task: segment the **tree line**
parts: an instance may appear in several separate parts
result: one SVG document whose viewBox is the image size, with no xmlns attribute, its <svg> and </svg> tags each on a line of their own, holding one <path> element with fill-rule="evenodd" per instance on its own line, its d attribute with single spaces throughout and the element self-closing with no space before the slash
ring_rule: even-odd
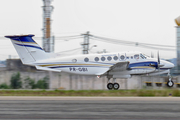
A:
<svg viewBox="0 0 180 120">
<path fill-rule="evenodd" d="M 37 81 L 34 81 L 36 80 L 29 77 L 27 77 L 24 79 L 21 78 L 21 74 L 18 72 L 16 73 L 14 73 L 11 77 L 10 81 L 10 85 L 8 85 L 5 83 L 0 84 L 0 89 L 46 89 L 50 88 L 48 87 L 49 79 L 47 76 Z"/>
</svg>

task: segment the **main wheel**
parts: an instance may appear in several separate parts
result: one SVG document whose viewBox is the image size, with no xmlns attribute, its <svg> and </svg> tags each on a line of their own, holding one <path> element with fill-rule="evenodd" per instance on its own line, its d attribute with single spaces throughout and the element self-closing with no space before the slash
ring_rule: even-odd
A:
<svg viewBox="0 0 180 120">
<path fill-rule="evenodd" d="M 118 90 L 120 86 L 118 83 L 114 83 L 113 86 L 114 90 Z"/>
<path fill-rule="evenodd" d="M 113 89 L 113 84 L 112 83 L 108 83 L 107 86 L 108 89 L 111 90 Z"/>
<path fill-rule="evenodd" d="M 173 87 L 174 83 L 173 81 L 168 81 L 167 84 L 168 87 Z"/>
</svg>

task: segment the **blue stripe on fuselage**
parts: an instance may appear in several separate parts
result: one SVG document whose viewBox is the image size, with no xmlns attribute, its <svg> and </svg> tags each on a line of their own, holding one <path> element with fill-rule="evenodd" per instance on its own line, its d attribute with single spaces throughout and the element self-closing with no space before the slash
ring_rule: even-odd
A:
<svg viewBox="0 0 180 120">
<path fill-rule="evenodd" d="M 38 48 L 36 49 L 44 50 L 40 47 L 39 47 L 31 45 L 26 45 L 14 43 L 17 45 L 27 47 Z"/>
<path fill-rule="evenodd" d="M 144 68 L 132 68 L 135 67 L 148 66 L 153 67 L 149 65 L 152 64 L 154 64 L 156 68 L 157 64 L 157 62 L 149 61 L 148 62 L 144 62 L 134 63 L 129 64 L 129 68 L 133 67 L 131 68 L 136 69 L 146 69 Z M 52 66 L 48 68 L 59 68 L 72 67 L 109 67 L 107 66 L 93 66 L 93 63 L 92 66 L 85 66 L 87 65 L 79 66 L 78 65 L 76 66 L 77 65 L 69 66 L 70 65 L 66 66 Z M 148 69 L 150 69 L 149 67 Z M 103 63 L 102 62 L 102 64 L 103 64 Z"/>
<path fill-rule="evenodd" d="M 53 63 L 36 63 L 36 65 L 42 65 L 55 64 L 71 64 L 75 62 L 55 62 Z M 116 63 L 109 63 L 97 62 L 89 61 L 88 64 L 91 63 L 96 63 L 91 65 L 98 65 L 96 64 L 105 65 L 114 65 Z M 76 64 L 84 64 L 84 62 L 79 62 Z"/>
<path fill-rule="evenodd" d="M 52 67 L 47 67 L 50 68 L 60 68 L 73 67 L 99 67 L 110 68 L 106 66 L 54 66 Z"/>
<path fill-rule="evenodd" d="M 146 66 L 150 66 L 150 64 L 154 64 L 157 69 L 158 64 L 157 63 L 157 62 L 152 61 L 149 61 L 145 62 L 131 63 L 129 64 L 129 68 L 133 67 Z"/>
</svg>

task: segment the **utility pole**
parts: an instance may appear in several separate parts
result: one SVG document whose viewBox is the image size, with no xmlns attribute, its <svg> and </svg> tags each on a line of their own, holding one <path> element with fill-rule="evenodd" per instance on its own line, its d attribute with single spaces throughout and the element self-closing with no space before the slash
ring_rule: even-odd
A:
<svg viewBox="0 0 180 120">
<path fill-rule="evenodd" d="M 42 39 L 43 43 L 42 41 L 43 45 L 43 49 L 47 52 L 53 52 L 54 50 L 54 37 L 51 36 L 51 14 L 53 10 L 53 6 L 51 6 L 51 4 L 52 0 L 43 0 L 44 6 L 42 7 L 43 9 L 43 27 L 42 32 L 43 30 L 43 37 Z"/>
<path fill-rule="evenodd" d="M 88 54 L 89 48 L 89 37 L 90 35 L 88 30 L 87 33 L 81 35 L 85 36 L 84 37 L 84 41 L 83 44 L 80 44 L 83 46 L 83 50 L 82 53 L 84 54 Z"/>
</svg>

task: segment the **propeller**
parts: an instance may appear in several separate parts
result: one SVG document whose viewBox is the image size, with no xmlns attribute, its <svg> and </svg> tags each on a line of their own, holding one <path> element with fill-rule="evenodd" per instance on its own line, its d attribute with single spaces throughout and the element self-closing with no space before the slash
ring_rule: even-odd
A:
<svg viewBox="0 0 180 120">
<path fill-rule="evenodd" d="M 157 68 L 159 72 L 160 68 L 161 67 L 165 65 L 160 64 L 160 63 L 159 50 L 157 53 L 157 65 L 155 64 L 150 64 L 150 66 L 156 67 L 156 70 Z M 151 56 L 152 58 L 152 53 Z"/>
<path fill-rule="evenodd" d="M 158 64 L 157 68 L 158 66 L 158 72 L 160 68 L 160 62 L 159 51 L 157 53 Z"/>
<path fill-rule="evenodd" d="M 158 64 L 158 71 L 160 67 L 165 66 L 161 64 L 160 63 L 159 50 L 157 54 Z"/>
<path fill-rule="evenodd" d="M 151 58 L 154 58 L 154 55 L 151 51 Z"/>
<path fill-rule="evenodd" d="M 160 61 L 159 52 L 159 50 L 157 54 L 158 61 L 158 65 L 160 65 Z"/>
</svg>

